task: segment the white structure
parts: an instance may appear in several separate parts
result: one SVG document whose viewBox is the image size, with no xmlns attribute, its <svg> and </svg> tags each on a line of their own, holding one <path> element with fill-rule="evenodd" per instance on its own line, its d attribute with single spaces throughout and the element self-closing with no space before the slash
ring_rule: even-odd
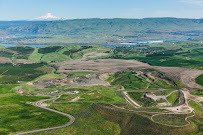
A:
<svg viewBox="0 0 203 135">
<path fill-rule="evenodd" d="M 164 41 L 162 40 L 158 40 L 156 41 L 148 41 L 149 44 L 157 44 L 164 43 Z"/>
<path fill-rule="evenodd" d="M 80 93 L 78 92 L 80 91 L 71 91 L 71 93 L 76 94 Z"/>
</svg>

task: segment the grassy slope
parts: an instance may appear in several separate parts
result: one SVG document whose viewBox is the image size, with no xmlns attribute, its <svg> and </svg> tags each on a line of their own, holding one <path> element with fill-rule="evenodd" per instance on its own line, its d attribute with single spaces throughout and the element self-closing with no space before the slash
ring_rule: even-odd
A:
<svg viewBox="0 0 203 135">
<path fill-rule="evenodd" d="M 177 114 L 179 115 L 175 114 L 159 114 L 161 115 L 157 115 L 153 117 L 153 121 L 154 119 L 155 121 L 163 124 L 174 125 L 178 126 L 187 125 L 188 123 L 189 122 L 185 121 L 185 119 L 187 115 L 183 114 Z"/>
<path fill-rule="evenodd" d="M 196 95 L 203 96 L 203 90 L 199 89 L 200 90 L 191 90 L 190 93 L 194 95 Z"/>
<path fill-rule="evenodd" d="M 148 88 L 154 88 L 156 87 L 143 80 L 137 77 L 131 73 L 129 72 L 118 72 L 116 73 L 115 73 L 113 82 L 110 84 L 115 85 L 125 86 L 123 87 L 127 90 L 145 89 Z"/>
<path fill-rule="evenodd" d="M 168 135 L 187 135 L 191 134 L 196 130 L 194 125 L 186 126 L 188 127 L 178 128 L 172 127 L 160 125 L 161 124 L 157 124 L 151 121 L 150 118 L 146 117 L 143 112 L 139 113 L 130 113 L 116 110 L 112 109 L 107 106 L 104 109 L 103 105 L 96 104 L 94 107 L 103 117 L 109 120 L 119 123 L 122 129 L 121 135 L 139 135 L 143 134 L 144 135 L 155 135 L 159 134 Z"/>
<path fill-rule="evenodd" d="M 40 62 L 41 58 L 42 58 L 43 54 L 38 53 L 38 48 L 35 48 L 34 52 L 32 54 L 28 59 L 28 60 L 38 62 Z"/>
<path fill-rule="evenodd" d="M 150 98 L 143 98 L 144 92 L 128 92 L 128 93 L 136 102 L 144 107 L 149 107 L 158 105 L 156 104 L 158 103 L 154 101 L 149 99 Z"/>
<path fill-rule="evenodd" d="M 16 91 L 15 89 L 16 85 L 0 85 L 0 94 L 12 93 Z"/>
<path fill-rule="evenodd" d="M 39 49 L 37 47 L 35 50 L 29 57 L 30 62 L 31 61 L 38 62 L 58 61 L 65 61 L 73 59 L 78 59 L 82 58 L 84 54 L 92 52 L 105 52 L 111 50 L 108 48 L 106 48 L 102 46 L 96 45 L 91 45 L 92 48 L 82 49 L 82 48 L 86 46 L 72 45 L 48 45 L 50 46 L 46 46 Z M 71 53 L 72 51 L 73 50 L 77 50 L 74 52 L 66 55 L 66 52 L 70 51 Z"/>
<path fill-rule="evenodd" d="M 177 92 L 173 92 L 169 97 L 168 95 L 167 99 L 171 104 L 175 103 L 175 102 L 178 97 L 178 92 L 176 91 Z"/>
<path fill-rule="evenodd" d="M 195 109 L 195 116 L 191 118 L 191 119 L 198 127 L 196 131 L 196 134 L 193 134 L 196 135 L 197 134 L 198 135 L 202 135 L 203 133 L 203 109 L 201 104 L 194 101 L 189 101 L 189 105 L 193 108 Z"/>
<path fill-rule="evenodd" d="M 14 93 L 13 94 L 14 90 L 14 86 L 10 85 L 1 85 L 0 91 L 5 94 L 0 94 L 0 118 L 1 116 L 0 123 L 0 134 L 2 135 L 6 135 L 13 132 L 23 131 L 27 131 L 35 129 L 39 129 L 44 128 L 51 127 L 59 125 L 62 125 L 68 122 L 69 118 L 60 115 L 46 110 L 35 107 L 27 103 L 36 101 L 46 98 L 44 97 L 33 97 L 29 96 L 29 97 L 25 96 L 21 96 Z"/>
<path fill-rule="evenodd" d="M 203 75 L 201 75 L 195 79 L 197 81 L 195 82 L 203 86 Z"/>
<path fill-rule="evenodd" d="M 194 101 L 190 101 L 189 104 L 191 107 L 195 109 L 195 111 L 197 111 L 201 113 L 203 113 L 203 109 L 200 104 L 199 104 Z"/>
<path fill-rule="evenodd" d="M 64 112 L 72 114 L 76 119 L 76 121 L 71 126 L 66 128 L 49 131 L 37 133 L 34 134 L 39 135 L 47 135 L 54 134 L 67 135 L 65 134 L 80 135 L 82 134 L 87 135 L 92 134 L 92 135 L 96 134 L 103 135 L 119 135 L 121 131 L 119 124 L 111 121 L 107 120 L 101 116 L 98 112 L 94 110 L 93 106 L 95 102 L 105 103 L 120 104 L 122 104 L 121 105 L 126 103 L 124 99 L 118 95 L 116 91 L 112 91 L 119 89 L 116 87 L 94 86 L 84 86 L 86 87 L 76 88 L 66 89 L 63 91 L 71 91 L 75 90 L 81 92 L 78 94 L 70 94 L 66 93 L 60 98 L 55 101 L 55 103 L 51 103 L 50 107 L 58 110 Z M 76 102 L 67 102 L 77 97 L 82 97 Z"/>
</svg>

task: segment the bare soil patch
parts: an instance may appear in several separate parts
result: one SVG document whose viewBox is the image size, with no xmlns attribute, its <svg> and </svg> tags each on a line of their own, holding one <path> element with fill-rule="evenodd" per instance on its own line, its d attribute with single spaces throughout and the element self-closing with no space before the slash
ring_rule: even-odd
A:
<svg viewBox="0 0 203 135">
<path fill-rule="evenodd" d="M 64 73 L 76 70 L 79 71 L 91 71 L 105 73 L 109 73 L 111 74 L 119 71 L 123 71 L 128 68 L 131 68 L 136 70 L 147 69 L 155 69 L 165 74 L 170 78 L 174 80 L 181 80 L 183 86 L 191 88 L 198 88 L 202 89 L 203 87 L 195 82 L 195 78 L 202 74 L 203 74 L 203 70 L 193 69 L 184 68 L 176 67 L 165 67 L 155 66 L 151 66 L 146 63 L 141 62 L 134 60 L 111 59 L 106 59 L 92 60 L 86 61 L 88 60 L 79 59 L 77 60 L 73 60 L 69 61 L 59 62 L 54 63 L 55 65 L 59 67 L 57 71 L 57 73 Z"/>
<path fill-rule="evenodd" d="M 193 69 L 182 68 L 176 67 L 151 67 L 154 68 L 164 73 L 169 77 L 175 80 L 181 80 L 183 86 L 185 86 L 191 88 L 198 88 L 202 89 L 203 87 L 203 86 L 200 85 L 195 82 L 195 80 L 199 75 L 203 74 L 203 70 Z"/>
<path fill-rule="evenodd" d="M 88 53 L 83 56 L 83 59 L 93 58 L 98 57 L 106 56 L 110 54 L 108 53 L 103 53 L 91 52 L 92 53 Z"/>
<path fill-rule="evenodd" d="M 10 59 L 5 57 L 0 57 L 0 63 L 11 63 Z"/>
<path fill-rule="evenodd" d="M 18 106 L 18 104 L 13 104 L 11 105 L 0 105 L 0 108 L 5 107 L 6 107 Z"/>
<path fill-rule="evenodd" d="M 100 85 L 109 85 L 108 83 L 100 79 L 98 74 L 90 74 L 86 75 L 77 77 L 61 78 L 55 79 L 47 79 L 38 81 L 38 82 L 35 86 L 38 88 L 42 88 L 47 87 L 49 86 L 58 84 L 63 85 L 68 85 L 83 86 Z"/>
<path fill-rule="evenodd" d="M 75 102 L 79 100 L 81 98 L 79 96 L 75 98 L 70 101 L 71 102 Z"/>
<path fill-rule="evenodd" d="M 59 68 L 57 72 L 59 73 L 66 72 L 67 72 L 66 69 L 73 70 L 77 69 L 78 70 L 91 70 L 99 72 L 108 73 L 113 73 L 124 70 L 127 68 L 136 68 L 147 67 L 151 67 L 148 64 L 133 60 L 129 60 L 111 59 L 102 59 L 96 60 L 84 61 L 80 59 L 81 60 L 74 60 L 62 62 L 59 62 L 55 63 Z"/>
<path fill-rule="evenodd" d="M 20 63 L 29 64 L 35 63 L 35 62 L 24 59 L 15 59 L 14 62 L 16 64 Z"/>
</svg>

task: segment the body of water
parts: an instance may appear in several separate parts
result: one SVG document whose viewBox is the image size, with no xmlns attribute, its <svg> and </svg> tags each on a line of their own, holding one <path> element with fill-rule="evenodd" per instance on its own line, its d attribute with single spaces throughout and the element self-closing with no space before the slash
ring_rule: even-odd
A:
<svg viewBox="0 0 203 135">
<path fill-rule="evenodd" d="M 161 39 L 147 40 L 143 40 L 131 41 L 127 42 L 130 43 L 136 43 L 143 42 L 156 41 L 162 40 L 162 41 L 167 42 L 176 41 L 187 40 L 192 37 L 181 37 L 183 38 L 171 38 Z M 191 36 L 193 37 L 195 36 Z"/>
<path fill-rule="evenodd" d="M 183 38 L 175 38 L 161 39 L 148 40 L 144 40 L 130 41 L 125 43 L 134 43 L 145 42 L 154 41 L 163 40 L 164 42 L 179 41 L 183 40 L 187 40 L 192 37 L 181 37 Z M 41 47 L 48 46 L 46 45 L 38 45 L 40 44 L 36 45 L 38 44 L 28 45 L 24 44 L 24 46 L 35 47 L 39 48 Z M 20 45 L 18 44 L 6 44 L 0 43 L 0 46 L 10 47 Z M 99 45 L 106 46 L 119 46 L 122 44 L 101 44 Z M 91 45 L 89 44 L 77 44 L 80 45 Z M 193 37 L 195 36 L 191 36 Z"/>
<path fill-rule="evenodd" d="M 6 44 L 0 43 L 0 46 L 10 47 L 20 45 L 18 44 Z M 35 44 L 37 45 L 25 45 L 23 46 L 36 47 L 38 48 L 43 47 L 48 45 L 39 45 Z"/>
</svg>

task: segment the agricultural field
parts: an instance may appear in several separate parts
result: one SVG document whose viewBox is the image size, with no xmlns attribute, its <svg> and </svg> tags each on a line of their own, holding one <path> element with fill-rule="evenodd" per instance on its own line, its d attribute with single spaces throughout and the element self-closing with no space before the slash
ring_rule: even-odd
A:
<svg viewBox="0 0 203 135">
<path fill-rule="evenodd" d="M 119 47 L 114 50 L 114 56 L 111 58 L 116 58 L 129 60 L 132 59 L 142 61 L 154 66 L 158 66 L 177 67 L 181 67 L 199 69 L 203 69 L 202 52 L 202 44 L 198 44 L 200 43 L 196 41 L 178 41 L 176 42 L 172 42 L 160 44 L 155 44 L 139 46 L 125 47 Z"/>
<path fill-rule="evenodd" d="M 64 61 L 74 59 L 81 59 L 85 54 L 93 52 L 99 52 L 101 53 L 108 52 L 112 49 L 108 48 L 107 48 L 97 45 L 88 46 L 72 45 L 50 45 L 40 48 L 36 48 L 24 46 L 18 45 L 20 46 L 8 47 L 1 47 L 0 50 L 0 63 L 10 63 L 10 61 L 16 63 L 26 63 L 43 62 Z"/>
<path fill-rule="evenodd" d="M 50 62 L 61 61 L 65 61 L 75 59 L 79 59 L 83 58 L 83 55 L 88 53 L 95 52 L 106 52 L 111 50 L 108 48 L 103 47 L 98 45 L 87 46 L 71 45 L 50 45 L 38 49 L 37 47 L 35 50 L 29 58 L 30 61 L 39 62 Z"/>
<path fill-rule="evenodd" d="M 16 59 L 28 60 L 29 56 L 33 53 L 35 49 L 31 47 L 23 46 L 15 46 L 13 47 L 6 47 L 0 48 L 0 57 L 7 58 L 11 60 L 12 62 L 15 58 Z M 23 63 L 22 61 L 21 63 Z"/>
<path fill-rule="evenodd" d="M 46 64 L 21 64 L 17 65 L 7 64 L 0 64 L 0 84 L 16 84 L 22 81 L 30 81 L 40 76 L 45 74 L 50 73 L 52 72 L 53 68 Z"/>
</svg>

